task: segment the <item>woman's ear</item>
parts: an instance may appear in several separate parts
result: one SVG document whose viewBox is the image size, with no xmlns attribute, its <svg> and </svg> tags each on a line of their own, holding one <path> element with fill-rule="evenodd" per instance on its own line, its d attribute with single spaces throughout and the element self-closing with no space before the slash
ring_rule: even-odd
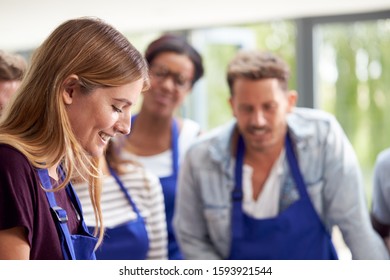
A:
<svg viewBox="0 0 390 280">
<path fill-rule="evenodd" d="M 68 105 L 72 104 L 74 95 L 77 90 L 79 90 L 79 79 L 77 75 L 72 74 L 72 75 L 69 76 L 64 80 L 63 85 L 62 95 L 63 97 L 64 103 Z"/>
</svg>

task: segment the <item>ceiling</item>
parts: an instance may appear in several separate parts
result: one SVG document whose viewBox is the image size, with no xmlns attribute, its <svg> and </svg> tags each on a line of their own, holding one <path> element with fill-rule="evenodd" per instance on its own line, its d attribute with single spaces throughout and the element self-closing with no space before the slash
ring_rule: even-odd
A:
<svg viewBox="0 0 390 280">
<path fill-rule="evenodd" d="M 42 42 L 57 25 L 68 19 L 83 16 L 95 16 L 103 19 L 125 33 L 134 33 L 199 28 L 254 22 L 305 17 L 335 15 L 390 10 L 390 0 L 329 0 L 325 1 L 301 0 L 215 0 L 116 0 L 0 0 L 0 49 L 17 51 L 34 48 Z"/>
</svg>

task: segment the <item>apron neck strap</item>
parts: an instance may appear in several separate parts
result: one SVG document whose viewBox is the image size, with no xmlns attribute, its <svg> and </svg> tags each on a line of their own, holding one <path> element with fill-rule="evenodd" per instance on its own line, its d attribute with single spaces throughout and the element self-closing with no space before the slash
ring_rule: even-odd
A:
<svg viewBox="0 0 390 280">
<path fill-rule="evenodd" d="M 124 194 L 126 198 L 132 207 L 137 216 L 140 216 L 139 210 L 126 189 L 122 181 L 117 174 L 113 169 L 108 162 L 107 163 L 110 173 L 114 178 L 116 182 L 119 186 L 121 190 Z"/>
<path fill-rule="evenodd" d="M 56 223 L 61 233 L 61 235 L 65 240 L 65 246 L 62 246 L 63 255 L 65 259 L 72 259 L 72 260 L 76 259 L 74 249 L 72 244 L 71 237 L 67 224 L 68 219 L 66 211 L 60 207 L 56 204 L 56 200 L 54 194 L 52 190 L 52 186 L 49 175 L 47 169 L 38 169 L 38 173 L 41 183 L 45 189 L 45 193 L 47 198 Z"/>
</svg>

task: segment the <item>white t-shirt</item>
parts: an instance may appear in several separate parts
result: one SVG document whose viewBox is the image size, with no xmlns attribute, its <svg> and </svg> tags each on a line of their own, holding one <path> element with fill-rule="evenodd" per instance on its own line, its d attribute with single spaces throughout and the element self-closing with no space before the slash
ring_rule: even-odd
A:
<svg viewBox="0 0 390 280">
<path fill-rule="evenodd" d="M 138 162 L 154 174 L 160 177 L 164 177 L 172 175 L 172 151 L 173 150 L 169 149 L 159 154 L 148 156 L 139 156 L 131 153 L 125 150 L 123 151 L 121 156 L 125 159 L 132 160 Z M 199 124 L 192 120 L 188 119 L 183 119 L 183 124 L 180 132 L 178 141 L 179 159 L 179 166 L 183 159 L 187 150 L 196 139 L 200 132 L 200 128 Z"/>
<path fill-rule="evenodd" d="M 253 168 L 248 165 L 243 165 L 243 211 L 247 214 L 254 218 L 260 219 L 269 218 L 277 216 L 279 209 L 279 202 L 281 186 L 281 181 L 284 169 L 283 164 L 285 157 L 285 149 L 283 149 L 276 162 L 275 162 L 260 194 L 257 198 L 257 200 L 253 200 L 252 178 Z"/>
</svg>

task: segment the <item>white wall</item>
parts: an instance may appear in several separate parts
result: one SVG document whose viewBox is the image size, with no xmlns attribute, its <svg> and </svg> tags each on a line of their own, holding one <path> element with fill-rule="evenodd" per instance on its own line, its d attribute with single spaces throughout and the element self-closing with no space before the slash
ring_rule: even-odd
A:
<svg viewBox="0 0 390 280">
<path fill-rule="evenodd" d="M 15 51 L 34 48 L 40 44 L 56 26 L 68 19 L 83 16 L 97 16 L 112 24 L 121 31 L 126 33 L 164 30 L 175 30 L 215 26 L 280 19 L 314 16 L 377 11 L 390 9 L 390 0 L 329 0 L 325 1 L 303 0 L 192 0 L 65 0 L 0 0 L 0 49 Z"/>
</svg>

